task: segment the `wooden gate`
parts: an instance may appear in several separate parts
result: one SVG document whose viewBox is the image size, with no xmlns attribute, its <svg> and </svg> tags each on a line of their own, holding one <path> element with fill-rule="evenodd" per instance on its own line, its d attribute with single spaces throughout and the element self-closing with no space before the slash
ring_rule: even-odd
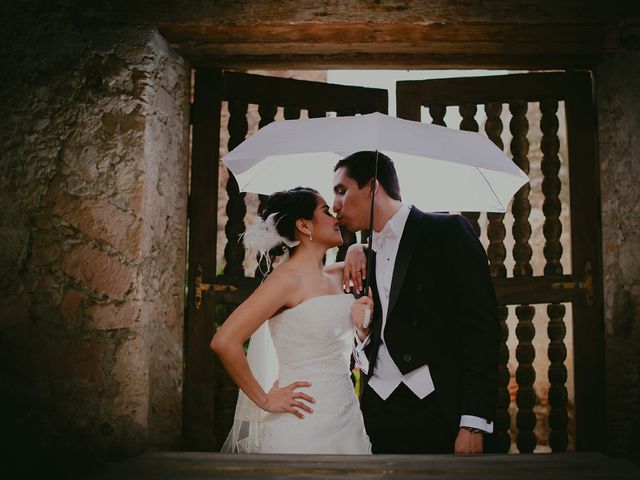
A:
<svg viewBox="0 0 640 480">
<path fill-rule="evenodd" d="M 595 116 L 588 73 L 546 73 L 509 76 L 397 82 L 398 117 L 418 120 L 428 111 L 433 123 L 444 125 L 447 111 L 459 111 L 459 128 L 478 131 L 485 115 L 484 131 L 495 144 L 504 149 L 503 126 L 509 124 L 511 157 L 526 172 L 534 164 L 530 146 L 531 131 L 540 130 L 541 169 L 531 172 L 532 183 L 519 190 L 507 215 L 466 213 L 486 246 L 501 308 L 502 338 L 499 396 L 496 431 L 489 445 L 492 450 L 530 452 L 541 446 L 534 430 L 548 421 L 548 444 L 553 451 L 566 451 L 575 431 L 575 450 L 601 450 L 604 437 L 604 336 L 603 331 L 598 170 L 595 146 Z M 228 149 L 232 149 L 248 136 L 247 110 L 257 108 L 260 128 L 278 118 L 318 117 L 332 112 L 341 115 L 387 110 L 387 91 L 202 69 L 196 72 L 192 122 L 192 159 L 189 210 L 190 229 L 185 388 L 185 437 L 188 449 L 218 450 L 231 423 L 237 390 L 208 348 L 216 325 L 253 291 L 259 280 L 244 271 L 245 251 L 236 240 L 244 230 L 245 200 L 232 176 L 227 183 L 224 265 L 216 266 L 216 237 L 218 218 L 218 184 L 221 112 L 223 104 L 228 106 Z M 541 312 L 545 312 L 549 392 L 541 397 L 535 389 L 535 346 L 545 332 L 533 327 Z M 543 242 L 537 245 L 532 237 L 531 220 L 543 219 Z M 510 373 L 508 339 L 517 340 L 514 357 L 517 363 Z M 567 382 L 573 372 L 575 411 L 568 399 Z M 557 131 L 566 119 L 566 156 L 559 151 L 563 133 Z M 567 352 L 573 356 L 573 371 L 566 371 Z M 573 348 L 565 337 L 568 326 L 573 332 Z M 563 252 L 563 231 L 571 236 Z M 569 169 L 567 186 L 560 172 Z M 539 206 L 535 203 L 536 189 L 542 199 Z"/>
<path fill-rule="evenodd" d="M 398 117 L 419 121 L 427 110 L 433 123 L 444 125 L 446 112 L 456 106 L 461 123 L 449 127 L 479 131 L 478 114 L 485 113 L 484 133 L 503 150 L 503 125 L 508 121 L 511 136 L 510 153 L 515 163 L 529 174 L 529 131 L 540 129 L 541 171 L 531 173 L 532 182 L 517 192 L 508 215 L 490 214 L 482 218 L 477 214 L 466 213 L 487 247 L 491 270 L 499 301 L 502 332 L 500 367 L 499 402 L 491 450 L 509 452 L 511 418 L 509 407 L 515 390 L 515 444 L 519 452 L 533 452 L 538 440 L 534 432 L 537 423 L 548 421 L 550 429 L 548 443 L 552 451 L 566 451 L 570 439 L 565 338 L 569 304 L 572 315 L 575 400 L 575 450 L 602 450 L 605 432 L 604 334 L 603 329 L 599 178 L 596 154 L 595 117 L 590 74 L 586 73 L 543 73 L 489 77 L 397 82 Z M 534 390 L 535 372 L 533 365 L 535 354 L 533 342 L 546 333 L 548 348 L 548 408 L 540 415 L 539 397 Z M 515 324 L 517 369 L 509 374 L 508 326 L 509 306 L 515 306 Z M 537 218 L 543 218 L 543 242 L 537 246 L 532 244 L 530 218 Z M 508 272 L 505 263 L 507 252 L 505 247 L 506 223 L 512 223 L 512 270 Z M 564 205 L 561 199 L 560 169 L 568 169 L 570 199 Z M 546 310 L 547 332 L 536 332 L 533 321 L 537 308 Z M 565 119 L 568 155 L 561 159 L 558 129 Z M 562 230 L 570 232 L 570 262 L 565 261 L 561 239 Z M 541 188 L 541 205 L 532 207 L 530 196 L 534 183 Z M 531 260 L 540 260 L 544 269 L 535 275 Z M 563 262 L 569 265 L 570 272 L 563 271 Z M 559 108 L 565 112 L 565 118 L 558 116 Z M 538 115 L 527 115 L 528 111 L 537 110 Z"/>
<path fill-rule="evenodd" d="M 188 305 L 185 346 L 184 424 L 186 447 L 191 450 L 219 450 L 231 425 L 238 390 L 208 347 L 215 328 L 257 287 L 261 271 L 252 272 L 255 276 L 248 275 L 244 267 L 245 251 L 238 239 L 245 229 L 244 219 L 246 213 L 245 194 L 240 193 L 235 179 L 230 174 L 226 186 L 226 211 L 224 265 L 216 266 L 216 236 L 218 220 L 218 183 L 221 117 L 223 102 L 228 112 L 228 150 L 232 150 L 247 137 L 249 128 L 247 112 L 257 106 L 258 129 L 276 120 L 281 114 L 284 119 L 313 118 L 334 114 L 338 116 L 387 111 L 388 99 L 386 90 L 338 85 L 199 68 L 195 74 L 192 122 L 191 189 L 189 199 L 189 250 Z"/>
</svg>

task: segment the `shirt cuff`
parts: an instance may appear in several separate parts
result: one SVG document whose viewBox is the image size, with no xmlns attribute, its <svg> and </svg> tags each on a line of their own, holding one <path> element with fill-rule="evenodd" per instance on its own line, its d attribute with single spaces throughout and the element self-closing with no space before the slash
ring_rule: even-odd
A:
<svg viewBox="0 0 640 480">
<path fill-rule="evenodd" d="M 362 341 L 361 342 L 357 334 L 355 336 L 355 348 L 357 351 L 361 351 L 367 346 L 370 341 L 370 339 L 371 335 L 369 335 Z"/>
<path fill-rule="evenodd" d="M 368 375 L 369 367 L 369 362 L 367 357 L 364 351 L 356 345 L 354 345 L 353 350 L 353 357 L 359 369 L 366 375 Z M 366 340 L 364 341 L 368 340 L 368 336 Z"/>
<path fill-rule="evenodd" d="M 460 427 L 467 427 L 476 428 L 482 430 L 487 433 L 493 433 L 493 422 L 488 422 L 483 418 L 470 415 L 462 415 L 460 421 Z"/>
</svg>

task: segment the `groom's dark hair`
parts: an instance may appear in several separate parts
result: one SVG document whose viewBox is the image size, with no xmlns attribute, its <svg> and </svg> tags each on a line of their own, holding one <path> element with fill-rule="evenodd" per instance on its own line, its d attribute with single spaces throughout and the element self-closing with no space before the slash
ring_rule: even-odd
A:
<svg viewBox="0 0 640 480">
<path fill-rule="evenodd" d="M 378 156 L 378 162 L 377 177 L 380 184 L 391 198 L 397 200 L 401 200 L 399 182 L 393 161 L 387 156 L 381 152 L 369 151 L 359 151 L 348 156 L 338 162 L 334 168 L 334 172 L 340 168 L 344 167 L 348 176 L 356 181 L 360 189 L 372 180 L 374 176 L 376 155 Z"/>
</svg>

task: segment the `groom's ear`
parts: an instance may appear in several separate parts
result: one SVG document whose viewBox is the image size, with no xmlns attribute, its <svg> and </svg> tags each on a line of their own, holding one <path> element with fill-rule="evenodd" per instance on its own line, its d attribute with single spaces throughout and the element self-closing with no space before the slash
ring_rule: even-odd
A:
<svg viewBox="0 0 640 480">
<path fill-rule="evenodd" d="M 378 180 L 372 178 L 368 183 L 367 185 L 368 187 L 369 194 L 370 196 L 372 191 L 373 191 L 375 185 L 375 190 L 376 196 L 379 192 L 379 190 L 380 184 Z"/>
</svg>

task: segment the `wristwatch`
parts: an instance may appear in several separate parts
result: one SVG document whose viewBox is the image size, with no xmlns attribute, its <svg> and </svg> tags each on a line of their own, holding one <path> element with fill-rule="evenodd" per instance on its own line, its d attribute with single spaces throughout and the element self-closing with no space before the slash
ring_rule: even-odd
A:
<svg viewBox="0 0 640 480">
<path fill-rule="evenodd" d="M 472 427 L 464 426 L 460 427 L 466 430 L 471 433 L 484 433 L 484 431 L 480 429 Z"/>
</svg>

